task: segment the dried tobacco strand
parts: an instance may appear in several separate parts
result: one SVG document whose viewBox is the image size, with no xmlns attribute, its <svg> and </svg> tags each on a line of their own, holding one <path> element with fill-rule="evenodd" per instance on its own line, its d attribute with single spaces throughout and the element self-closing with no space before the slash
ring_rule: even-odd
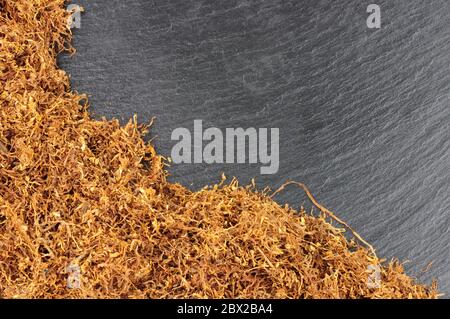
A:
<svg viewBox="0 0 450 319">
<path fill-rule="evenodd" d="M 77 297 L 102 298 L 414 298 L 438 298 L 435 284 L 429 287 L 418 284 L 404 272 L 399 262 L 383 262 L 369 249 L 345 238 L 342 229 L 333 226 L 324 218 L 337 216 L 322 207 L 323 216 L 317 217 L 276 204 L 265 192 L 258 192 L 252 187 L 240 187 L 236 180 L 193 192 L 179 185 L 167 183 L 162 158 L 141 138 L 147 128 L 138 126 L 135 118 L 122 128 L 117 120 L 92 120 L 86 109 L 85 97 L 71 91 L 68 76 L 56 66 L 56 55 L 64 50 L 75 51 L 70 45 L 71 34 L 67 26 L 68 16 L 63 0 L 0 0 L 0 290 L 0 298 L 73 298 Z M 379 277 L 371 277 L 373 270 Z"/>
</svg>

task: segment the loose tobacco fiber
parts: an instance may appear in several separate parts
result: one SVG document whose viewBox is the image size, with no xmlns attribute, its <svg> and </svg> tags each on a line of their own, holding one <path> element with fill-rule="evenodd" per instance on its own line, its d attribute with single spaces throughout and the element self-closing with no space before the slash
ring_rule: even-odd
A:
<svg viewBox="0 0 450 319">
<path fill-rule="evenodd" d="M 57 54 L 64 50 L 74 52 L 70 45 L 71 33 L 67 26 L 68 14 L 63 0 L 0 0 L 0 298 L 7 298 L 336 298 L 438 298 L 435 283 L 430 288 L 417 284 L 405 274 L 400 263 L 381 261 L 370 249 L 344 237 L 345 228 L 336 228 L 327 221 L 327 217 L 337 217 L 321 206 L 317 206 L 324 214 L 318 217 L 278 205 L 264 192 L 259 192 L 251 186 L 241 188 L 235 180 L 192 192 L 180 185 L 167 182 L 163 159 L 142 137 L 148 130 L 134 119 L 123 127 L 115 120 L 94 120 L 88 115 L 86 97 L 71 91 L 68 75 L 56 65 Z M 381 285 L 375 288 L 368 285 L 368 268 L 378 264 L 381 268 Z"/>
</svg>

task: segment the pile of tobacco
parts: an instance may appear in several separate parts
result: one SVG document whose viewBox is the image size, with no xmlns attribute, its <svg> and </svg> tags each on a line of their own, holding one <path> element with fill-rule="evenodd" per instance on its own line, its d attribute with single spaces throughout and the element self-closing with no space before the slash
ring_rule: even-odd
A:
<svg viewBox="0 0 450 319">
<path fill-rule="evenodd" d="M 275 203 L 266 191 L 258 191 L 252 186 L 242 187 L 234 180 L 193 192 L 179 185 L 167 182 L 163 158 L 141 137 L 148 132 L 148 126 L 139 126 L 134 119 L 122 127 L 117 120 L 93 120 L 88 113 L 86 97 L 72 92 L 68 75 L 57 67 L 56 56 L 63 51 L 73 51 L 65 0 L 0 0 L 0 298 L 322 298 L 435 298 L 439 296 L 435 284 L 428 287 L 418 284 L 405 273 L 398 262 L 385 262 L 377 258 L 370 246 L 357 238 L 348 241 L 344 235 L 346 228 L 331 226 L 332 214 L 319 206 L 321 213 L 318 217 Z M 372 271 L 378 267 L 379 280 L 371 282 Z"/>
</svg>

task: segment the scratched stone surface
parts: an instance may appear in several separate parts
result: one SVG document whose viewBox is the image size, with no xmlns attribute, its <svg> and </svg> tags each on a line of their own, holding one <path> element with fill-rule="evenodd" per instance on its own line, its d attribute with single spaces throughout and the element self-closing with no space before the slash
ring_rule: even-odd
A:
<svg viewBox="0 0 450 319">
<path fill-rule="evenodd" d="M 367 5 L 374 1 L 356 0 L 341 1 L 323 0 L 298 1 L 228 0 L 127 0 L 75 0 L 86 9 L 81 18 L 81 28 L 74 30 L 77 55 L 60 57 L 60 65 L 71 74 L 74 90 L 89 94 L 92 112 L 98 117 L 117 118 L 125 122 L 136 113 L 141 123 L 157 117 L 150 136 L 161 154 L 169 156 L 176 142 L 171 140 L 171 132 L 181 126 L 193 130 L 194 119 L 203 120 L 203 128 L 280 128 L 279 171 L 273 175 L 260 175 L 260 164 L 174 164 L 169 169 L 172 180 L 194 189 L 219 180 L 222 172 L 229 176 L 236 176 L 244 185 L 255 177 L 258 186 L 276 188 L 289 179 L 306 183 L 321 202 L 349 223 L 375 246 L 380 256 L 410 261 L 405 265 L 408 273 L 425 282 L 438 278 L 442 292 L 450 296 L 450 54 L 450 2 L 445 0 L 375 1 L 381 8 L 382 29 L 367 29 Z M 311 206 L 299 190 L 290 188 L 276 199 L 281 203 Z M 431 261 L 432 266 L 428 272 L 421 272 Z"/>
</svg>

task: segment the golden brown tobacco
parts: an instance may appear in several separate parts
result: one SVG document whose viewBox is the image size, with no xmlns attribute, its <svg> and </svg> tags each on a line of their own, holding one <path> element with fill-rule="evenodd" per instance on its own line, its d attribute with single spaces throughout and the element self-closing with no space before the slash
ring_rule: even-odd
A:
<svg viewBox="0 0 450 319">
<path fill-rule="evenodd" d="M 240 187 L 235 180 L 193 192 L 179 185 L 167 182 L 162 159 L 142 137 L 148 127 L 138 126 L 135 118 L 123 127 L 115 120 L 94 120 L 88 115 L 86 97 L 71 91 L 68 75 L 56 65 L 57 54 L 64 50 L 74 51 L 69 45 L 71 37 L 63 0 L 0 0 L 0 298 L 63 298 L 82 297 L 107 298 L 433 298 L 438 296 L 435 286 L 427 287 L 415 283 L 396 262 L 382 262 L 369 249 L 345 238 L 343 229 L 332 226 L 325 218 L 329 212 L 320 207 L 324 214 L 318 217 L 278 205 L 264 192 L 259 192 L 252 187 Z M 380 288 L 369 288 L 367 284 L 369 266 L 382 264 Z"/>
</svg>

